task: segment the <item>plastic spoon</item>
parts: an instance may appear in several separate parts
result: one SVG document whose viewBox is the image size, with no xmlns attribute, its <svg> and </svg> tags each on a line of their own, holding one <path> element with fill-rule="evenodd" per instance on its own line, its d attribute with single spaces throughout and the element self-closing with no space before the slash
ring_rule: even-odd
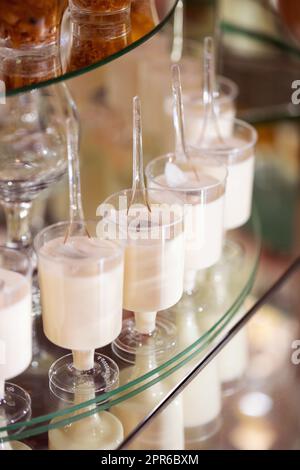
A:
<svg viewBox="0 0 300 470">
<path fill-rule="evenodd" d="M 150 213 L 151 210 L 148 198 L 147 190 L 145 186 L 144 176 L 143 159 L 142 131 L 141 116 L 141 108 L 140 99 L 137 95 L 133 99 L 133 171 L 132 192 L 132 196 L 127 211 L 127 215 L 128 215 L 131 205 L 135 203 L 138 204 L 144 204 L 147 208 Z"/>
<path fill-rule="evenodd" d="M 69 197 L 70 207 L 70 222 L 65 236 L 64 243 L 66 243 L 71 233 L 73 223 L 78 222 L 83 223 L 85 231 L 90 239 L 90 235 L 84 221 L 81 193 L 80 173 L 79 152 L 78 154 L 79 142 L 79 126 L 77 120 L 74 118 L 69 117 L 67 120 L 67 142 L 68 164 Z"/>
<path fill-rule="evenodd" d="M 173 39 L 171 55 L 171 60 L 173 63 L 177 63 L 181 61 L 182 57 L 183 47 L 183 16 L 184 10 L 183 1 L 179 0 L 175 10 L 174 16 L 173 29 Z"/>
<path fill-rule="evenodd" d="M 177 161 L 186 161 L 189 159 L 187 149 L 186 151 L 186 146 L 184 128 L 184 116 L 183 112 L 182 91 L 180 73 L 180 68 L 177 64 L 173 64 L 171 68 L 172 72 L 172 80 L 173 102 L 173 119 L 175 131 L 175 153 Z M 199 176 L 196 169 L 192 166 L 193 171 L 197 180 L 199 180 Z"/>
<path fill-rule="evenodd" d="M 216 80 L 215 73 L 215 60 L 214 41 L 212 37 L 205 37 L 204 41 L 203 70 L 203 77 L 204 81 L 203 86 L 204 119 L 204 121 L 201 136 L 201 141 L 204 139 L 209 119 L 211 119 L 215 128 L 217 135 L 218 140 L 223 144 L 225 143 L 223 138 L 219 127 L 218 118 L 215 111 L 215 91 L 216 87 L 215 84 Z"/>
</svg>

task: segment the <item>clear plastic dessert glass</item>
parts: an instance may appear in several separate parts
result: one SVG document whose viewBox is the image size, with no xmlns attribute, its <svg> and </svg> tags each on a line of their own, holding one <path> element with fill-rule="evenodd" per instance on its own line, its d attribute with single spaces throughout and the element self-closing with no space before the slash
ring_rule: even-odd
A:
<svg viewBox="0 0 300 470">
<path fill-rule="evenodd" d="M 123 269 L 123 250 L 114 242 L 96 238 L 97 222 L 72 222 L 62 222 L 43 229 L 36 237 L 34 243 L 38 258 L 38 273 L 41 292 L 43 327 L 45 334 L 50 341 L 60 347 L 72 350 L 72 354 L 65 355 L 52 364 L 49 373 L 50 390 L 60 398 L 73 402 L 77 387 L 89 379 L 94 381 L 95 395 L 111 388 L 118 382 L 118 368 L 114 361 L 100 353 L 95 353 L 95 349 L 108 345 L 120 334 L 122 322 Z"/>
<path fill-rule="evenodd" d="M 159 134 L 160 151 L 167 152 L 173 143 L 172 113 L 172 92 L 170 84 L 170 68 L 172 64 L 171 53 L 161 48 L 156 53 L 146 60 L 141 57 L 139 64 L 139 94 L 144 105 L 143 112 L 146 134 L 155 139 L 152 145 L 155 146 Z M 203 107 L 201 106 L 203 90 L 202 44 L 197 41 L 183 39 L 181 58 L 177 62 L 180 67 L 183 93 L 183 102 L 185 111 L 186 131 L 186 141 L 193 146 L 199 137 L 199 129 L 203 120 Z M 217 76 L 217 87 L 215 100 L 216 104 L 216 112 L 227 113 L 234 119 L 236 112 L 236 100 L 238 93 L 238 86 L 228 78 Z M 161 129 L 164 129 L 163 136 L 161 136 Z M 152 119 L 155 114 L 156 119 Z"/>
<path fill-rule="evenodd" d="M 234 120 L 232 130 L 231 136 L 223 135 L 220 129 L 214 128 L 214 132 L 212 132 L 198 148 L 198 151 L 202 152 L 209 157 L 217 158 L 227 165 L 228 173 L 225 201 L 225 216 L 224 225 L 226 230 L 235 229 L 245 224 L 249 219 L 251 214 L 255 159 L 255 146 L 257 139 L 257 131 L 249 124 L 240 120 Z"/>
<path fill-rule="evenodd" d="M 171 55 L 171 51 L 168 47 L 168 38 L 166 34 L 161 33 L 155 38 L 159 38 L 161 42 L 155 47 L 155 55 L 153 51 L 154 46 L 153 39 L 148 43 L 153 47 L 149 50 L 149 54 L 145 54 L 138 58 L 138 78 L 137 83 L 139 95 L 143 104 L 143 112 L 144 134 L 152 144 L 154 154 L 160 152 L 167 152 L 174 141 L 172 121 L 170 117 L 172 114 L 172 90 L 170 84 L 170 68 L 172 64 Z M 201 43 L 194 41 L 184 41 L 183 46 L 182 55 L 178 63 L 180 65 L 182 85 L 183 89 L 197 91 L 199 88 L 199 96 L 201 93 L 201 73 L 202 69 L 201 58 Z M 142 46 L 141 51 L 143 52 L 146 46 Z M 137 49 L 136 55 L 141 50 Z M 156 148 L 158 144 L 159 141 L 159 148 Z"/>
<path fill-rule="evenodd" d="M 32 354 L 32 330 L 31 307 L 31 267 L 29 258 L 23 253 L 8 248 L 0 247 L 0 427 L 24 420 L 30 416 L 31 410 L 31 400 L 29 394 L 20 387 L 6 381 L 21 374 L 30 365 Z M 29 448 L 22 443 L 3 441 L 7 436 L 7 432 L 0 432 L 0 449 L 10 450 L 15 449 L 25 450 Z"/>
<path fill-rule="evenodd" d="M 133 191 L 128 189 L 112 195 L 98 208 L 98 212 L 103 218 L 104 223 L 99 224 L 100 236 L 118 240 L 125 248 L 124 292 L 123 301 L 123 308 L 134 313 L 134 319 L 130 318 L 124 321 L 121 334 L 113 344 L 113 350 L 121 358 L 133 362 L 134 356 L 150 336 L 154 339 L 150 345 L 158 351 L 163 351 L 174 346 L 175 336 L 174 325 L 162 316 L 157 317 L 157 313 L 175 305 L 181 298 L 183 291 L 184 245 L 183 208 L 180 199 L 168 191 L 148 190 L 146 201 L 144 192 L 140 190 L 135 191 L 135 201 L 142 201 L 131 204 Z"/>
<path fill-rule="evenodd" d="M 172 153 L 156 158 L 148 164 L 145 172 L 149 188 L 157 188 L 174 192 L 184 202 L 185 214 L 185 263 L 184 288 L 186 293 L 192 293 L 195 287 L 197 272 L 213 265 L 218 261 L 222 253 L 225 192 L 227 173 L 226 166 L 216 159 L 210 159 L 203 156 L 204 154 L 196 150 L 188 149 L 187 153 L 188 159 L 184 161 L 180 160 Z"/>
</svg>

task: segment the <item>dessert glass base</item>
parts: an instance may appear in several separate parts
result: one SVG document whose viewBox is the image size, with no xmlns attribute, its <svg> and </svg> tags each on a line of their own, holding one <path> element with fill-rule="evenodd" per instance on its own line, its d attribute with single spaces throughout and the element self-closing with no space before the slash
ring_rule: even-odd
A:
<svg viewBox="0 0 300 470">
<path fill-rule="evenodd" d="M 19 421 L 25 421 L 26 419 L 30 419 L 31 413 L 31 400 L 29 394 L 22 388 L 12 383 L 6 382 L 4 388 L 4 396 L 0 401 L 0 427 L 7 425 L 13 424 Z M 27 445 L 17 441 L 2 440 L 8 436 L 6 432 L 0 432 L 0 450 L 32 450 Z M 19 428 L 17 432 L 22 431 Z"/>
<path fill-rule="evenodd" d="M 49 386 L 51 391 L 56 397 L 65 401 L 73 403 L 75 398 L 76 391 L 80 388 L 83 393 L 84 384 L 87 384 L 87 388 L 90 388 L 91 381 L 93 381 L 93 387 L 95 395 L 105 392 L 114 388 L 118 385 L 119 371 L 117 364 L 113 360 L 106 356 L 98 353 L 94 353 L 94 364 L 92 368 L 87 370 L 80 370 L 74 366 L 73 354 L 69 354 L 62 357 L 53 363 L 49 371 Z"/>
<path fill-rule="evenodd" d="M 0 402 L 0 420 L 5 422 L 9 424 L 12 424 L 19 421 L 23 421 L 30 417 L 31 411 L 31 399 L 29 394 L 22 388 L 12 383 L 6 382 L 4 390 L 4 398 Z"/>
<path fill-rule="evenodd" d="M 167 354 L 169 350 L 173 349 L 176 344 L 176 325 L 171 319 L 166 317 L 166 315 L 158 314 L 156 318 L 154 330 L 150 333 L 146 334 L 140 333 L 136 328 L 137 324 L 135 318 L 129 318 L 123 321 L 122 331 L 118 338 L 112 343 L 112 349 L 116 356 L 126 362 L 134 364 L 136 355 L 141 354 L 153 354 L 157 356 L 161 354 Z"/>
</svg>

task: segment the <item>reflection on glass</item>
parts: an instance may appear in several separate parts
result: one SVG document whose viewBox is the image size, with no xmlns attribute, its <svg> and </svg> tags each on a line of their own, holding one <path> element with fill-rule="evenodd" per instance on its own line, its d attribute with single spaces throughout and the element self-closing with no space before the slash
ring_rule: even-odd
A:
<svg viewBox="0 0 300 470">
<path fill-rule="evenodd" d="M 59 428 L 50 430 L 48 434 L 48 444 L 49 450 L 112 450 L 117 448 L 123 440 L 123 428 L 121 422 L 112 414 L 106 411 L 95 412 L 84 418 Z M 88 378 L 76 386 L 75 394 L 74 405 L 78 405 L 95 397 L 95 388 L 93 380 Z M 75 416 L 96 409 L 96 403 L 87 407 L 74 412 L 71 416 Z M 51 420 L 51 424 L 59 422 L 61 418 Z"/>
<path fill-rule="evenodd" d="M 165 410 L 154 418 L 150 425 L 135 438 L 128 448 L 136 450 L 154 449 L 159 450 L 184 450 L 183 415 L 182 402 L 181 398 L 176 397 Z M 125 437 L 129 434 L 164 397 L 172 387 L 172 382 L 168 379 L 158 382 L 137 395 L 115 406 L 111 410 L 113 414 L 119 418 L 123 425 Z M 135 358 L 135 362 L 134 366 L 125 368 L 120 374 L 120 384 L 123 385 L 136 379 L 158 367 L 161 356 L 155 354 L 153 344 L 151 347 L 152 338 L 149 338 L 144 347 L 141 347 Z"/>
<path fill-rule="evenodd" d="M 245 251 L 242 245 L 232 240 L 227 239 L 224 244 L 222 256 L 218 264 L 210 268 L 207 274 L 207 278 L 213 297 L 213 308 L 209 308 L 210 314 L 210 319 L 213 324 L 222 314 L 227 309 L 229 309 L 236 295 L 236 291 L 240 288 L 241 282 L 241 271 L 246 260 Z M 227 395 L 232 393 L 241 387 L 248 365 L 248 341 L 246 328 L 243 328 L 224 348 L 217 357 L 219 375 L 222 385 L 222 389 Z M 233 326 L 243 315 L 248 308 L 243 305 L 229 324 L 228 328 Z"/>
<path fill-rule="evenodd" d="M 137 40 L 154 28 L 159 22 L 158 13 L 157 13 L 155 0 L 132 0 L 131 10 L 132 20 L 132 31 L 133 29 L 132 38 L 134 41 Z"/>
<path fill-rule="evenodd" d="M 42 80 L 46 80 L 55 77 L 61 73 L 59 53 L 60 27 L 63 15 L 67 5 L 67 0 L 42 0 L 38 2 L 30 0 L 19 0 L 12 2 L 8 0 L 2 0 L 0 14 L 0 79 L 5 81 L 7 89 L 25 86 Z"/>
<path fill-rule="evenodd" d="M 184 420 L 185 441 L 188 448 L 193 448 L 201 441 L 213 435 L 218 431 L 220 424 L 221 402 L 221 390 L 216 360 L 214 360 L 198 374 L 195 378 L 184 390 L 181 395 L 183 400 Z M 176 308 L 176 320 L 178 336 L 178 348 L 182 351 L 198 339 L 205 330 L 201 331 L 197 322 L 197 309 L 191 297 L 185 297 Z M 191 370 L 199 361 L 199 354 L 195 359 L 185 366 L 178 374 L 181 378 L 185 372 L 187 375 Z"/>
</svg>

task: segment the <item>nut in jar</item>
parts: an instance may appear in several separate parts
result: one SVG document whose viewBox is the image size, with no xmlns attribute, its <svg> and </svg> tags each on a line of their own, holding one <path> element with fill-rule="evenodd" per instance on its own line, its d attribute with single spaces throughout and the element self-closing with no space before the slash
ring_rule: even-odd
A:
<svg viewBox="0 0 300 470">
<path fill-rule="evenodd" d="M 0 0 L 0 46 L 15 49 L 21 49 L 34 46 L 46 45 L 50 45 L 54 44 L 58 41 L 61 21 L 65 10 L 67 6 L 67 0 Z"/>
</svg>

